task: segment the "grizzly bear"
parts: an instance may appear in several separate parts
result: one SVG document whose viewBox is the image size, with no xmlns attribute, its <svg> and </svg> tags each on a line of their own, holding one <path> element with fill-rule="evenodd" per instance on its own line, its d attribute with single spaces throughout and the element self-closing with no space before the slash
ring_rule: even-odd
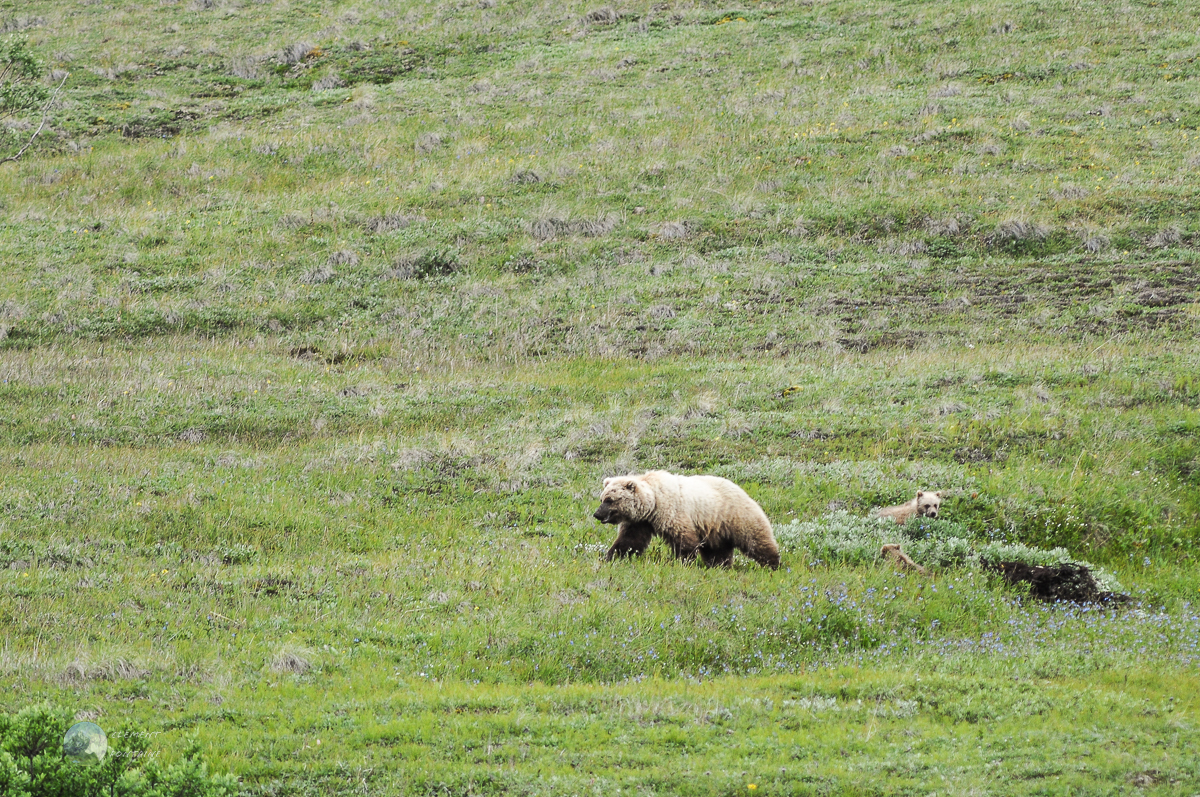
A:
<svg viewBox="0 0 1200 797">
<path fill-rule="evenodd" d="M 878 509 L 875 513 L 877 517 L 894 519 L 897 524 L 904 524 L 913 517 L 927 517 L 935 520 L 938 516 L 942 496 L 942 492 L 917 491 L 915 499 L 905 504 Z"/>
<path fill-rule="evenodd" d="M 618 536 L 605 556 L 606 560 L 643 553 L 654 536 L 661 537 L 680 560 L 693 561 L 697 554 L 706 566 L 731 566 L 735 548 L 763 566 L 775 569 L 780 565 L 780 553 L 770 523 L 760 506 L 739 487 L 729 480 L 713 476 L 683 476 L 659 470 L 639 475 L 605 478 L 600 505 L 593 516 L 602 523 L 619 524 Z"/>
</svg>

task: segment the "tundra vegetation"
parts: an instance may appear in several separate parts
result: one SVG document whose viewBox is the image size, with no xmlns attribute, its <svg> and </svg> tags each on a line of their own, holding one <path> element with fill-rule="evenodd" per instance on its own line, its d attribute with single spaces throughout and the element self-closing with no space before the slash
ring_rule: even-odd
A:
<svg viewBox="0 0 1200 797">
<path fill-rule="evenodd" d="M 106 725 L 144 728 L 164 770 L 232 773 L 247 794 L 797 794 L 910 792 L 1195 794 L 1200 787 L 1200 293 L 1200 5 L 1182 0 L 951 4 L 876 0 L 589 4 L 512 0 L 158 0 L 0 0 L 1 53 L 32 54 L 42 73 L 7 89 L 0 157 L 34 144 L 0 169 L 0 705 L 13 717 L 43 701 Z M 600 563 L 610 533 L 590 518 L 602 477 L 649 468 L 727 476 L 758 500 L 780 533 L 782 569 L 681 567 L 659 546 L 637 561 Z M 985 550 L 1090 562 L 1134 599 L 1129 606 L 1039 604 L 972 565 Z M 917 488 L 945 491 L 940 521 L 895 539 L 935 576 L 899 572 L 880 558 L 870 508 L 907 501 Z M 19 750 L 5 750 L 0 769 L 19 789 Z"/>
</svg>

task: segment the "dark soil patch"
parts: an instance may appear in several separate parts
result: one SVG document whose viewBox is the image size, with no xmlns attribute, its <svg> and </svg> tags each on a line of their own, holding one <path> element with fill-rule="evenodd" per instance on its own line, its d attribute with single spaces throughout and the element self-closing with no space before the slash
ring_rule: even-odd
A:
<svg viewBox="0 0 1200 797">
<path fill-rule="evenodd" d="M 1009 454 L 1005 451 L 986 447 L 965 447 L 956 449 L 953 454 L 953 459 L 960 464 L 970 464 L 996 461 L 1001 462 L 1007 459 Z"/>
<path fill-rule="evenodd" d="M 122 136 L 128 138 L 170 138 L 186 130 L 194 128 L 200 116 L 198 112 L 190 110 L 177 110 L 172 112 L 162 112 L 133 119 L 121 125 L 120 130 Z"/>
<path fill-rule="evenodd" d="M 310 345 L 302 345 L 292 348 L 289 352 L 290 356 L 301 359 L 318 359 L 322 357 L 321 351 L 318 347 Z"/>
<path fill-rule="evenodd" d="M 1195 290 L 1200 289 L 1200 271 L 1193 262 L 1180 260 L 1155 263 L 1134 263 L 1101 266 L 1089 260 L 1049 267 L 1037 263 L 1009 268 L 969 269 L 940 273 L 934 281 L 926 275 L 879 275 L 868 293 L 836 296 L 810 302 L 807 308 L 819 313 L 840 315 L 843 324 L 849 326 L 872 311 L 913 311 L 920 315 L 935 316 L 965 312 L 989 314 L 1002 317 L 1020 316 L 1030 305 L 1061 310 L 1076 305 L 1108 300 L 1129 303 L 1119 319 L 1095 319 L 1108 333 L 1166 325 L 1180 311 L 1168 309 L 1194 301 Z M 878 344 L 862 337 L 849 337 L 843 345 L 850 349 L 877 348 Z M 907 345 L 911 340 L 911 333 L 892 332 L 882 345 Z M 1084 327 L 1093 321 L 1084 318 L 1077 324 Z"/>
<path fill-rule="evenodd" d="M 1149 307 L 1168 307 L 1190 301 L 1189 293 L 1200 286 L 1200 278 L 1193 263 L 1182 261 L 1171 261 L 1154 264 L 1123 264 L 1100 268 L 1090 262 L 1080 262 L 1053 269 L 1035 265 L 1005 273 L 992 272 L 949 279 L 947 283 L 970 292 L 972 305 L 996 307 L 1002 314 L 1014 314 L 1019 305 L 1031 301 L 1061 309 L 1077 302 L 1114 297 L 1120 288 L 1130 285 L 1135 287 L 1134 303 Z"/>
<path fill-rule="evenodd" d="M 909 350 L 916 348 L 926 336 L 924 332 L 910 331 L 902 332 L 884 332 L 845 338 L 840 338 L 836 341 L 843 349 L 865 353 L 875 349 L 884 348 L 898 348 Z"/>
<path fill-rule="evenodd" d="M 832 432 L 818 429 L 810 430 L 795 430 L 788 433 L 788 437 L 795 439 L 823 441 L 836 438 L 837 434 Z"/>
<path fill-rule="evenodd" d="M 286 591 L 290 591 L 295 588 L 295 584 L 292 580 L 275 576 L 268 576 L 251 582 L 250 587 L 252 592 L 256 595 L 262 595 L 271 596 L 280 594 Z"/>
<path fill-rule="evenodd" d="M 1128 595 L 1104 591 L 1097 583 L 1088 568 L 1074 564 L 1066 564 L 1055 566 L 1039 566 L 1010 561 L 1006 562 L 983 562 L 984 569 L 999 574 L 1009 584 L 1028 584 L 1031 596 L 1041 600 L 1083 603 L 1107 602 L 1122 603 L 1132 600 Z"/>
</svg>

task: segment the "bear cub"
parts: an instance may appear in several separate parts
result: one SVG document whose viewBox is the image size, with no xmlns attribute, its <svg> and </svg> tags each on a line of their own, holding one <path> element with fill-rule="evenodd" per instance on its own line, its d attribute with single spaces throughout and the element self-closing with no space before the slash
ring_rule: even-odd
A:
<svg viewBox="0 0 1200 797">
<path fill-rule="evenodd" d="M 897 524 L 904 524 L 913 517 L 927 517 L 935 520 L 938 516 L 942 496 L 942 492 L 918 491 L 915 499 L 904 504 L 879 509 L 876 513 L 876 517 L 893 518 Z"/>
<path fill-rule="evenodd" d="M 655 469 L 644 474 L 605 478 L 600 505 L 593 515 L 599 522 L 619 525 L 617 537 L 605 556 L 605 560 L 641 554 L 656 535 L 664 540 L 679 560 L 692 561 L 698 555 L 706 566 L 730 567 L 736 549 L 763 566 L 775 569 L 780 565 L 780 554 L 770 523 L 760 506 L 737 485 L 723 478 L 712 476 L 685 476 Z"/>
</svg>

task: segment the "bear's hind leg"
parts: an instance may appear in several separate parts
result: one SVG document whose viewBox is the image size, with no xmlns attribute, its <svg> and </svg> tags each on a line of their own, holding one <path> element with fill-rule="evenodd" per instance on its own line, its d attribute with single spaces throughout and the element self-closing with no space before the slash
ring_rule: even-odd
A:
<svg viewBox="0 0 1200 797">
<path fill-rule="evenodd" d="M 607 561 L 632 555 L 640 555 L 648 547 L 653 535 L 653 527 L 647 523 L 636 523 L 624 522 L 620 525 L 618 536 L 606 554 L 604 558 Z"/>
<path fill-rule="evenodd" d="M 706 545 L 700 547 L 699 551 L 704 564 L 709 567 L 729 567 L 732 565 L 735 547 L 731 544 L 726 543 L 720 547 L 710 547 Z"/>
</svg>

